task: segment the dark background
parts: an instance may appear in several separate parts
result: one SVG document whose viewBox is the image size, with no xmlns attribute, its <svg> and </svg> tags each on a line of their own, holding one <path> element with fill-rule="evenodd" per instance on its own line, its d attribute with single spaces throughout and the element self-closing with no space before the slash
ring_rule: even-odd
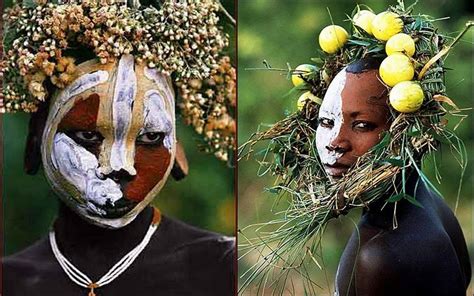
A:
<svg viewBox="0 0 474 296">
<path fill-rule="evenodd" d="M 197 144 L 198 136 L 191 127 L 184 125 L 179 117 L 177 117 L 177 137 L 183 145 L 187 155 L 190 167 L 189 175 L 184 180 L 177 182 L 170 176 L 167 183 L 153 203 L 166 215 L 176 217 L 188 223 L 207 229 L 234 236 L 235 226 L 234 169 L 227 166 L 213 156 L 198 151 Z M 28 176 L 23 171 L 23 160 L 29 114 L 7 114 L 3 116 L 3 137 L 4 142 L 3 167 L 3 193 L 4 255 L 13 253 L 31 244 L 46 234 L 54 218 L 57 208 L 57 199 L 46 181 L 41 170 L 36 176 Z M 231 38 L 230 55 L 235 54 L 235 31 L 229 23 L 225 22 L 224 27 Z M 221 1 L 229 12 L 234 16 L 234 0 Z M 7 0 L 5 5 L 10 5 L 11 1 Z"/>
<path fill-rule="evenodd" d="M 286 68 L 287 61 L 293 68 L 304 63 L 311 63 L 310 58 L 317 56 L 319 47 L 317 39 L 320 31 L 326 26 L 331 24 L 328 11 L 329 9 L 335 24 L 342 26 L 349 32 L 350 25 L 346 20 L 358 3 L 367 5 L 377 14 L 387 9 L 388 5 L 395 5 L 397 1 L 388 1 L 372 0 L 366 1 L 262 0 L 238 0 L 238 38 L 239 70 L 238 74 L 239 114 L 238 122 L 239 144 L 244 143 L 260 124 L 271 124 L 284 117 L 286 113 L 296 111 L 296 99 L 284 96 L 292 87 L 292 83 L 277 72 L 244 70 L 247 68 L 262 67 L 264 58 L 273 68 Z M 272 218 L 270 208 L 274 200 L 274 196 L 264 191 L 265 186 L 273 185 L 274 179 L 269 176 L 257 177 L 258 164 L 253 160 L 239 162 L 239 199 L 238 222 L 240 230 L 250 224 L 268 221 Z M 448 71 L 446 78 L 448 96 L 461 108 L 473 108 L 473 42 L 474 30 L 470 30 L 445 60 L 445 65 L 453 70 Z M 331 222 L 324 236 L 324 261 L 326 265 L 326 273 L 314 266 L 313 280 L 322 286 L 321 295 L 334 295 L 334 278 L 339 259 L 348 238 L 360 216 L 360 211 L 355 210 L 346 216 Z M 457 134 L 464 140 L 468 150 L 470 163 L 463 181 L 462 193 L 456 215 L 462 226 L 472 258 L 474 254 L 473 249 L 473 207 L 472 203 L 474 176 L 472 163 L 473 157 L 473 113 L 471 109 L 465 113 L 470 115 L 457 130 Z M 455 37 L 469 19 L 473 19 L 472 1 L 456 0 L 420 0 L 415 9 L 415 13 L 428 14 L 436 18 L 449 16 L 448 20 L 434 22 L 441 32 L 449 32 L 448 36 Z M 443 146 L 442 153 L 437 155 L 441 161 L 442 184 L 438 184 L 433 177 L 432 168 L 428 162 L 424 167 L 443 195 L 448 205 L 454 210 L 460 174 L 459 167 L 447 148 Z M 248 268 L 255 258 L 239 261 L 240 275 Z M 295 280 L 296 295 L 304 295 Z M 450 125 L 454 126 L 458 119 L 449 117 Z M 414 2 L 408 0 L 404 2 L 409 5 Z M 239 236 L 239 242 L 244 242 L 243 238 Z M 251 231 L 245 235 L 252 236 Z"/>
</svg>

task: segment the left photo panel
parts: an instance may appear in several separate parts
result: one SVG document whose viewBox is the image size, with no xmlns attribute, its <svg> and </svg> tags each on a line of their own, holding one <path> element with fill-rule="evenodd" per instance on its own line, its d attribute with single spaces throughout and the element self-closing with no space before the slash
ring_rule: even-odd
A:
<svg viewBox="0 0 474 296">
<path fill-rule="evenodd" d="M 90 296 L 123 295 L 236 295 L 236 198 L 235 182 L 236 152 L 236 29 L 234 0 L 65 0 L 6 0 L 2 5 L 1 88 L 0 107 L 3 130 L 2 193 L 3 217 L 3 246 L 0 295 L 86 295 Z"/>
</svg>

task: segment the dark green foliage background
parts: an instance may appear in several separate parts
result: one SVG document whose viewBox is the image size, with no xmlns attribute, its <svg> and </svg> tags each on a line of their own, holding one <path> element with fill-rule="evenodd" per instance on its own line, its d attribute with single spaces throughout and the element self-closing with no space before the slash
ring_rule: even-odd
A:
<svg viewBox="0 0 474 296">
<path fill-rule="evenodd" d="M 189 176 L 181 181 L 177 182 L 170 176 L 166 185 L 154 202 L 162 211 L 166 215 L 172 216 L 199 227 L 234 236 L 235 224 L 234 170 L 212 156 L 199 151 L 196 144 L 200 137 L 190 127 L 186 126 L 177 117 L 177 137 L 183 145 L 187 155 L 190 167 Z M 54 218 L 57 208 L 57 199 L 50 188 L 41 171 L 35 176 L 28 176 L 23 171 L 23 160 L 29 115 L 28 114 L 8 114 L 3 117 L 4 154 L 3 187 L 4 255 L 16 252 L 45 235 Z M 225 23 L 224 28 L 231 37 L 231 44 L 235 44 L 235 32 L 230 24 Z M 234 0 L 221 1 L 230 13 L 234 14 Z M 233 55 L 235 51 L 235 46 L 231 46 L 229 54 Z"/>
<path fill-rule="evenodd" d="M 238 38 L 239 70 L 238 75 L 239 115 L 238 122 L 239 144 L 244 143 L 260 124 L 270 124 L 282 118 L 287 114 L 296 110 L 296 98 L 285 96 L 292 87 L 291 81 L 286 80 L 286 75 L 268 71 L 250 71 L 245 68 L 263 67 L 264 58 L 273 68 L 286 68 L 287 61 L 294 69 L 298 64 L 311 63 L 310 59 L 318 55 L 319 46 L 317 40 L 319 32 L 331 22 L 327 8 L 330 10 L 334 23 L 343 26 L 349 32 L 350 24 L 346 21 L 357 3 L 368 5 L 376 13 L 382 12 L 390 5 L 395 5 L 396 1 L 381 1 L 377 0 L 357 1 L 269 0 L 239 0 L 238 5 Z M 258 163 L 252 160 L 239 162 L 239 203 L 238 218 L 239 230 L 250 224 L 268 221 L 272 218 L 271 207 L 274 201 L 274 196 L 264 191 L 265 186 L 272 185 L 274 180 L 271 176 L 257 177 Z M 451 69 L 446 73 L 447 94 L 460 108 L 473 108 L 473 53 L 474 30 L 471 30 L 447 57 L 444 64 Z M 333 290 L 333 281 L 339 259 L 348 238 L 361 213 L 356 210 L 347 216 L 331 222 L 324 237 L 324 260 L 329 281 L 327 285 L 324 273 L 314 265 L 314 280 L 323 287 L 320 295 L 333 295 L 328 291 Z M 473 111 L 468 110 L 469 118 L 465 120 L 457 130 L 457 134 L 464 140 L 468 151 L 470 163 L 463 181 L 460 203 L 456 214 L 462 226 L 470 251 L 474 246 L 472 238 L 473 224 L 473 207 L 472 202 L 474 178 L 473 167 Z M 449 1 L 420 0 L 415 9 L 415 13 L 429 14 L 437 18 L 450 16 L 448 20 L 439 21 L 435 23 L 441 32 L 449 32 L 451 37 L 455 37 L 467 20 L 474 19 L 470 1 L 457 0 Z M 454 210 L 460 175 L 459 167 L 447 148 L 443 147 L 438 155 L 442 177 L 442 184 L 438 186 L 450 207 Z M 239 264 L 239 273 L 242 274 L 250 265 L 251 261 L 243 260 Z M 434 181 L 431 164 L 428 160 L 423 167 Z M 448 117 L 452 128 L 459 119 Z M 414 1 L 405 0 L 407 6 Z M 240 237 L 239 242 L 244 244 L 244 238 Z M 303 295 L 302 291 L 297 291 L 296 295 Z M 250 231 L 245 235 L 252 236 Z M 470 4 L 471 12 L 467 11 Z"/>
</svg>

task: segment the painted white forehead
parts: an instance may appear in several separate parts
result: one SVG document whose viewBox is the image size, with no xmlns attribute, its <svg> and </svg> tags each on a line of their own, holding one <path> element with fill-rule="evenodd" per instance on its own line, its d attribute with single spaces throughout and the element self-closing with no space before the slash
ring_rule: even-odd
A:
<svg viewBox="0 0 474 296">
<path fill-rule="evenodd" d="M 320 110 L 320 114 L 323 113 L 331 112 L 335 104 L 336 105 L 340 105 L 342 101 L 342 92 L 344 88 L 346 79 L 346 67 L 339 72 L 331 82 L 325 94 Z"/>
<path fill-rule="evenodd" d="M 174 105 L 174 90 L 171 82 L 168 76 L 153 68 L 144 67 L 144 77 L 137 77 L 135 70 L 136 65 L 132 55 L 123 55 L 117 64 L 118 72 L 118 76 L 115 82 L 114 89 L 117 91 L 128 87 L 129 89 L 132 84 L 135 89 L 137 86 L 137 80 L 142 79 L 147 79 L 153 81 L 155 85 L 154 89 L 159 89 L 164 94 L 164 98 L 172 108 Z M 78 95 L 99 85 L 108 81 L 112 76 L 112 74 L 105 70 L 97 70 L 83 75 L 79 77 L 72 83 L 62 90 L 56 102 L 59 107 Z M 134 101 L 134 94 L 132 99 Z"/>
</svg>

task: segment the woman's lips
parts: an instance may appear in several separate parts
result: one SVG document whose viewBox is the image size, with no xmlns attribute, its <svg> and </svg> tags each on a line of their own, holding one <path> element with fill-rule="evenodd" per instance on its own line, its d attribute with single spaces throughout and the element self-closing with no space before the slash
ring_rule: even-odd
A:
<svg viewBox="0 0 474 296">
<path fill-rule="evenodd" d="M 331 165 L 327 164 L 324 164 L 324 168 L 327 174 L 331 176 L 332 177 L 341 177 L 349 170 L 350 166 L 344 164 L 338 163 L 336 163 Z"/>
</svg>

